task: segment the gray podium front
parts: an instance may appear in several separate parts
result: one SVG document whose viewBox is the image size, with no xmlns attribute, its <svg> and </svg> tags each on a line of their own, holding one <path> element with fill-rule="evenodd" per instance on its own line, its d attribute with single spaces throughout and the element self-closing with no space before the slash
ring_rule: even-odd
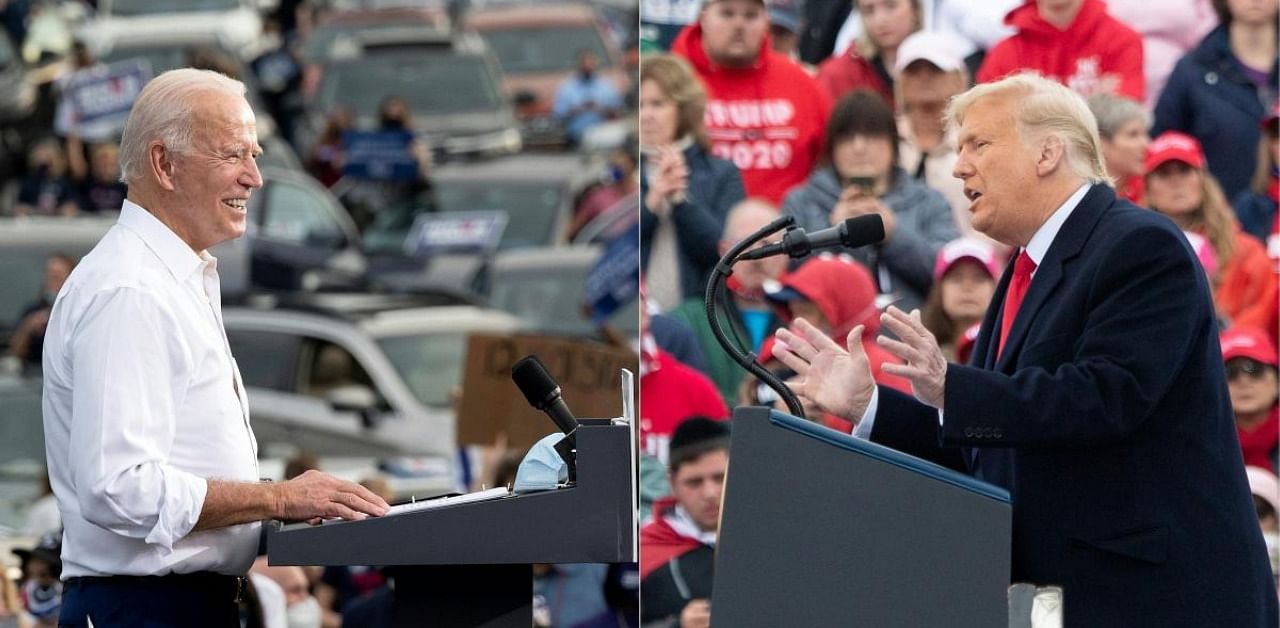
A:
<svg viewBox="0 0 1280 628">
<path fill-rule="evenodd" d="M 1007 591 L 1010 577 L 1011 508 L 1007 491 L 933 464 L 790 415 L 755 407 L 735 409 L 715 566 L 712 621 L 715 627 L 768 626 L 953 627 L 992 627 L 1008 625 Z"/>
<path fill-rule="evenodd" d="M 585 418 L 577 431 L 577 484 L 569 488 L 447 506 L 358 521 L 335 521 L 317 525 L 276 523 L 268 528 L 267 547 L 270 565 L 362 565 L 395 566 L 395 626 L 529 627 L 532 620 L 532 563 L 611 563 L 636 561 L 630 427 Z"/>
</svg>

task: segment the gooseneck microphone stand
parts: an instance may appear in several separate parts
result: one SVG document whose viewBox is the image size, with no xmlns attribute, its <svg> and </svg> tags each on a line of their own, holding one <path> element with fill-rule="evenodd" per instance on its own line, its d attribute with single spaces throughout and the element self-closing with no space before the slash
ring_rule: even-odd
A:
<svg viewBox="0 0 1280 628">
<path fill-rule="evenodd" d="M 757 363 L 757 355 L 753 352 L 744 352 L 730 341 L 720 323 L 717 308 L 723 295 L 727 279 L 733 272 L 732 268 L 741 254 L 769 235 L 783 230 L 794 228 L 795 219 L 791 216 L 782 216 L 736 244 L 724 255 L 714 269 L 708 283 L 705 299 L 705 309 L 712 332 L 716 339 L 733 360 L 777 392 L 786 404 L 791 414 L 800 417 L 804 416 L 802 405 L 792 391 L 772 373 Z"/>
</svg>

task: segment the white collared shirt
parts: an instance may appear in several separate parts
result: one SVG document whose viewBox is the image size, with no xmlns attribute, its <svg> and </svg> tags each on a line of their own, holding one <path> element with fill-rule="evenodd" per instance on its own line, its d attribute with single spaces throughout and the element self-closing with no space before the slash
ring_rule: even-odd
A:
<svg viewBox="0 0 1280 628">
<path fill-rule="evenodd" d="M 1090 189 L 1093 184 L 1086 182 L 1071 195 L 1046 221 L 1033 235 L 1026 247 L 1026 251 L 1038 269 L 1059 231 Z M 879 390 L 877 386 L 873 390 L 873 395 L 861 420 L 851 434 L 856 437 L 869 440 L 878 408 Z M 939 426 L 943 424 L 943 410 L 939 409 Z M 1032 271 L 1033 280 L 1036 271 Z M 994 302 L 987 307 L 995 306 Z"/>
<path fill-rule="evenodd" d="M 64 522 L 62 578 L 110 575 L 157 575 L 206 571 L 243 575 L 255 556 L 260 526 L 254 523 L 192 533 L 203 507 L 208 479 L 257 481 L 257 445 L 250 426 L 245 393 L 222 326 L 216 259 L 206 252 L 196 253 L 153 215 L 126 199 L 118 221 L 76 267 L 58 295 L 47 327 L 44 351 L 44 429 L 50 479 Z"/>
</svg>

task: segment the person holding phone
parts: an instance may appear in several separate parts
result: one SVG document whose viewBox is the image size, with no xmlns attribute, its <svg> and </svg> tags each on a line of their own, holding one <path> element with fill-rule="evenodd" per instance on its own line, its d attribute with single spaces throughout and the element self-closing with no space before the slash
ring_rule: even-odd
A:
<svg viewBox="0 0 1280 628">
<path fill-rule="evenodd" d="M 884 221 L 886 238 L 879 246 L 847 251 L 871 269 L 883 301 L 895 301 L 906 307 L 914 308 L 921 304 L 932 283 L 933 264 L 938 251 L 945 243 L 960 236 L 949 205 L 942 195 L 910 176 L 898 166 L 898 132 L 893 112 L 875 92 L 859 90 L 844 97 L 836 106 L 827 126 L 825 165 L 817 169 L 803 185 L 792 189 L 784 201 L 783 212 L 796 218 L 797 225 L 810 232 L 862 215 L 879 214 Z"/>
</svg>

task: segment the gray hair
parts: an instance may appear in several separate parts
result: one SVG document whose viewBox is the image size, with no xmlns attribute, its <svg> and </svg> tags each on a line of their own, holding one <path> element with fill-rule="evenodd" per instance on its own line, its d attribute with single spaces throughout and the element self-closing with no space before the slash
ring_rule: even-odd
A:
<svg viewBox="0 0 1280 628">
<path fill-rule="evenodd" d="M 1063 85 L 1032 72 L 1024 72 L 1009 76 L 996 82 L 980 84 L 953 98 L 947 107 L 946 118 L 949 129 L 962 125 L 965 111 L 978 100 L 994 96 L 1004 95 L 1013 96 L 1013 112 L 1019 133 L 1025 142 L 1032 145 L 1050 136 L 1058 138 L 1064 144 L 1066 165 L 1077 175 L 1090 182 L 1112 184 L 1112 179 L 1105 169 L 1096 119 L 1083 98 Z"/>
<path fill-rule="evenodd" d="M 183 68 L 166 72 L 148 82 L 134 103 L 124 127 L 120 145 L 119 163 L 121 171 L 121 181 L 127 184 L 138 181 L 144 176 L 148 154 L 148 144 L 158 139 L 171 152 L 186 153 L 191 150 L 193 131 L 192 113 L 198 96 L 211 91 L 219 91 L 243 97 L 246 92 L 245 84 L 214 71 Z"/>
<path fill-rule="evenodd" d="M 1088 98 L 1087 103 L 1097 122 L 1099 134 L 1103 139 L 1111 140 L 1121 128 L 1133 121 L 1140 121 L 1145 129 L 1150 123 L 1150 118 L 1143 105 L 1129 98 L 1104 93 L 1094 95 Z"/>
</svg>

